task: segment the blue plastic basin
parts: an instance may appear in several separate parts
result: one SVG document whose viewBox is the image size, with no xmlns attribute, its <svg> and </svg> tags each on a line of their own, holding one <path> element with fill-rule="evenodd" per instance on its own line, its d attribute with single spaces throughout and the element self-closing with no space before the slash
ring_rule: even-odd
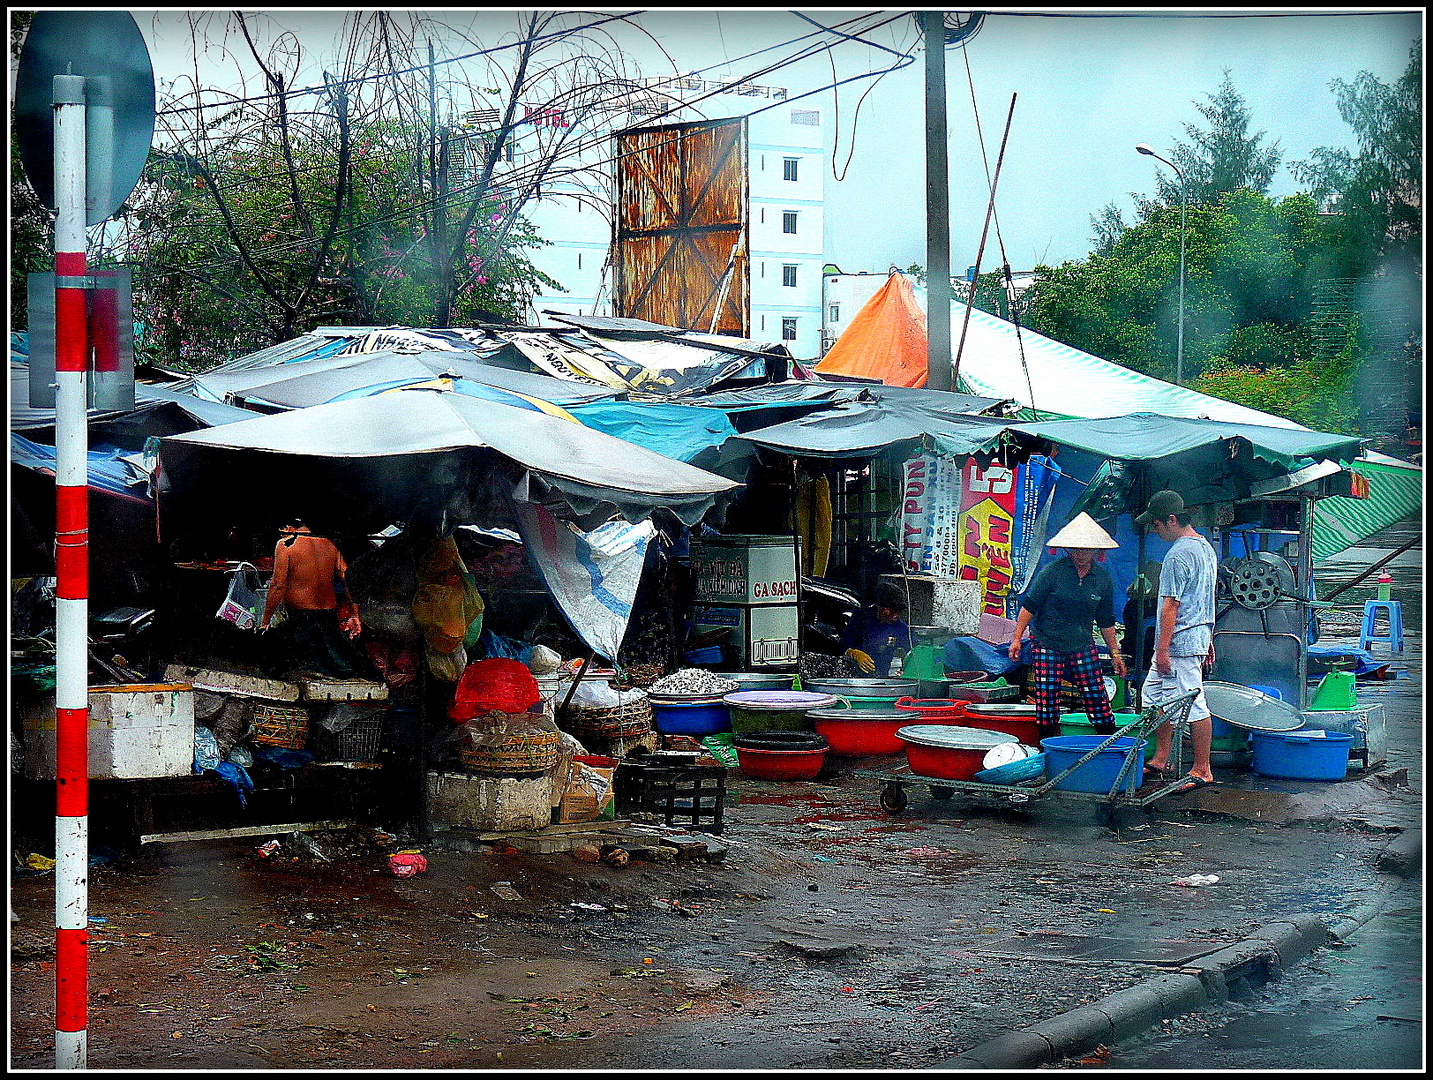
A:
<svg viewBox="0 0 1433 1080">
<path fill-rule="evenodd" d="M 729 706 L 718 700 L 714 702 L 681 702 L 665 703 L 651 702 L 654 726 L 660 733 L 704 736 L 715 733 L 730 732 L 732 728 Z"/>
<path fill-rule="evenodd" d="M 1346 777 L 1353 735 L 1334 732 L 1322 732 L 1314 728 L 1287 732 L 1252 731 L 1252 770 L 1259 775 L 1274 778 L 1337 781 Z"/>
<path fill-rule="evenodd" d="M 1136 760 L 1120 790 L 1132 791 L 1141 786 L 1146 740 L 1127 737 L 1119 737 L 1107 748 L 1055 785 L 1055 789 L 1107 794 L 1113 788 L 1130 747 L 1139 744 Z M 1040 744 L 1045 756 L 1045 776 L 1052 779 L 1109 738 L 1101 735 L 1062 735 L 1045 738 Z"/>
</svg>

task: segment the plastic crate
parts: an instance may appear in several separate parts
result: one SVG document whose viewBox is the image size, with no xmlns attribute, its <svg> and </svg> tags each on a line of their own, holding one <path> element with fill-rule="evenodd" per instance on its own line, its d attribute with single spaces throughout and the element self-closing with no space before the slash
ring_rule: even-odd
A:
<svg viewBox="0 0 1433 1080">
<path fill-rule="evenodd" d="M 723 766 L 651 766 L 623 760 L 618 766 L 614 786 L 617 814 L 647 813 L 661 815 L 667 825 L 680 824 L 687 827 L 717 833 L 722 831 L 727 768 Z"/>
</svg>

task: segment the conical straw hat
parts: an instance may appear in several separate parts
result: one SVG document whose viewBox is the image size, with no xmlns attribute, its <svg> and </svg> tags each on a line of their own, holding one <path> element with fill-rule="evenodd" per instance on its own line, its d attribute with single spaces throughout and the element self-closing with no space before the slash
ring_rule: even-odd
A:
<svg viewBox="0 0 1433 1080">
<path fill-rule="evenodd" d="M 1086 513 L 1081 512 L 1046 543 L 1051 548 L 1082 549 L 1115 549 L 1119 544 Z"/>
</svg>

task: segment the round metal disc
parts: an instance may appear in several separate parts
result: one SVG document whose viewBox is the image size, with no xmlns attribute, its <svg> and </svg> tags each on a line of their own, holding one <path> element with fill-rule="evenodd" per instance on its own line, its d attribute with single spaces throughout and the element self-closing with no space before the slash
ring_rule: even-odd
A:
<svg viewBox="0 0 1433 1080">
<path fill-rule="evenodd" d="M 155 122 L 155 88 L 149 52 L 134 18 L 126 11 L 76 11 L 60 9 L 37 12 L 25 38 L 16 71 L 14 115 L 16 139 L 25 173 L 42 204 L 55 210 L 52 81 L 55 75 L 72 74 L 86 78 L 87 156 L 94 158 L 106 152 L 111 160 L 107 190 L 94 190 L 94 183 L 87 184 L 86 221 L 93 226 L 111 216 L 132 192 L 149 154 Z M 112 139 L 102 148 L 94 141 L 101 126 L 91 119 L 96 104 L 107 97 L 113 108 Z"/>
<path fill-rule="evenodd" d="M 1206 681 L 1203 685 L 1206 700 L 1212 714 L 1230 724 L 1251 730 L 1273 732 L 1295 730 L 1304 726 L 1303 714 L 1291 705 L 1258 691 L 1238 684 L 1216 681 Z"/>
</svg>

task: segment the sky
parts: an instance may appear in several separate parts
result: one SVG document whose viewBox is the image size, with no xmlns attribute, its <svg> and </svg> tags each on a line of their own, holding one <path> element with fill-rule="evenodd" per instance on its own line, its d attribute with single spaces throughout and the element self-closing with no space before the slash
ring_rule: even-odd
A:
<svg viewBox="0 0 1433 1080">
<path fill-rule="evenodd" d="M 1279 198 L 1299 189 L 1288 167 L 1320 146 L 1353 147 L 1352 132 L 1339 115 L 1331 83 L 1365 71 L 1390 84 L 1406 70 L 1411 44 L 1423 35 L 1423 10 L 1416 8 L 1305 9 L 1280 8 L 1022 9 L 994 9 L 964 47 L 946 49 L 950 176 L 951 267 L 958 274 L 975 261 L 990 195 L 976 118 L 993 171 L 1013 94 L 1016 98 L 982 271 L 1000 264 L 1002 251 L 1014 271 L 1085 258 L 1092 247 L 1091 217 L 1112 201 L 1131 219 L 1135 193 L 1153 194 L 1160 163 L 1133 150 L 1144 142 L 1164 156 L 1188 136 L 1184 125 L 1205 123 L 1195 107 L 1216 92 L 1226 71 L 1250 109 L 1250 129 L 1281 148 L 1284 162 L 1269 192 Z M 892 9 L 878 16 L 894 20 L 857 41 L 826 35 L 833 47 L 755 80 L 797 94 L 896 66 L 880 78 L 861 78 L 804 100 L 822 109 L 827 134 L 826 257 L 847 273 L 926 263 L 924 54 L 914 18 Z M 661 9 L 633 17 L 643 32 L 615 24 L 615 37 L 636 74 L 658 75 L 703 70 L 707 79 L 746 74 L 799 48 L 775 49 L 744 60 L 746 54 L 817 31 L 808 19 L 829 26 L 878 9 Z M 161 86 L 194 68 L 189 33 L 182 11 L 135 11 Z M 345 12 L 265 9 L 265 16 L 293 32 L 316 61 L 330 48 Z M 481 43 L 495 42 L 516 25 L 516 9 L 427 11 L 466 30 Z M 210 36 L 200 65 L 204 77 L 232 87 L 246 64 L 225 60 L 218 36 Z M 437 58 L 472 51 L 472 43 L 434 41 Z"/>
</svg>

